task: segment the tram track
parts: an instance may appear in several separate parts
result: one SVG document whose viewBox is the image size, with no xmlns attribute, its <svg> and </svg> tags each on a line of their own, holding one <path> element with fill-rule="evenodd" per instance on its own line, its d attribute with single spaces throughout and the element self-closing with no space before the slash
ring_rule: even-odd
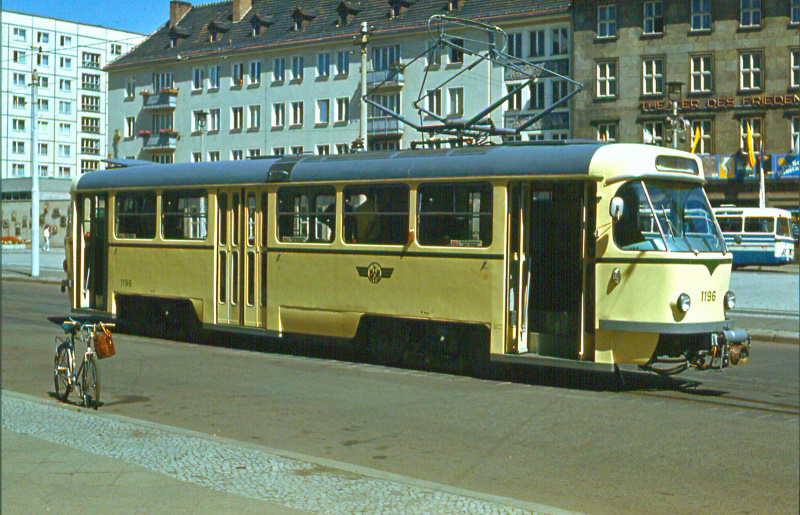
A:
<svg viewBox="0 0 800 515">
<path fill-rule="evenodd" d="M 800 407 L 791 405 L 773 402 L 748 399 L 741 397 L 727 395 L 723 396 L 715 397 L 692 395 L 683 392 L 667 391 L 655 392 L 645 391 L 623 392 L 633 396 L 684 402 L 739 409 L 757 412 L 786 415 L 796 417 L 800 417 Z"/>
</svg>

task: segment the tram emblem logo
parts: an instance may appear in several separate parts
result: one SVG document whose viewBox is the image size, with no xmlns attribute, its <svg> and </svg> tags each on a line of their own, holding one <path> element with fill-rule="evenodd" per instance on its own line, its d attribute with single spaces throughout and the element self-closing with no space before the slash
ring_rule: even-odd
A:
<svg viewBox="0 0 800 515">
<path fill-rule="evenodd" d="M 366 267 L 356 267 L 359 276 L 367 278 L 371 283 L 376 284 L 384 278 L 389 279 L 392 275 L 394 268 L 382 268 L 376 261 Z"/>
</svg>

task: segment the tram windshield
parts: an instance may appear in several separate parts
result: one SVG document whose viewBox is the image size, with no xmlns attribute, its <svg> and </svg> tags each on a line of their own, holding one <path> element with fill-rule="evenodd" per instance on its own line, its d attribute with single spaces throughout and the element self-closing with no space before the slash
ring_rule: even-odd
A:
<svg viewBox="0 0 800 515">
<path fill-rule="evenodd" d="M 691 184 L 654 180 L 639 180 L 627 183 L 620 188 L 617 194 L 624 202 L 622 218 L 614 224 L 614 237 L 616 245 L 623 250 L 689 252 L 725 252 L 724 242 L 716 227 L 711 209 L 702 188 Z"/>
</svg>

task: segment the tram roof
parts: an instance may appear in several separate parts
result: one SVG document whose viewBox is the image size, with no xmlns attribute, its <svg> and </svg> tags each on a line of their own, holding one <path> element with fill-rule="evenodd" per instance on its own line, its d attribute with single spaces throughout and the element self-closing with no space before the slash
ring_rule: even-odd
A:
<svg viewBox="0 0 800 515">
<path fill-rule="evenodd" d="M 269 157 L 236 161 L 143 165 L 109 169 L 84 174 L 76 182 L 76 190 L 98 190 L 125 188 L 153 188 L 186 186 L 190 187 L 259 184 L 276 182 L 285 183 L 452 178 L 518 176 L 588 176 L 590 163 L 596 151 L 606 143 L 581 141 L 550 144 L 532 144 L 470 147 L 436 150 L 410 150 L 360 153 L 326 156 L 301 156 Z"/>
</svg>

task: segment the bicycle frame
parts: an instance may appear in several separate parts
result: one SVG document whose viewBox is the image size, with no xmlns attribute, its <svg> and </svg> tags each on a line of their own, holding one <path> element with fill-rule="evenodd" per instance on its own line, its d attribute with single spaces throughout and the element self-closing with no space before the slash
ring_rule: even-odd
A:
<svg viewBox="0 0 800 515">
<path fill-rule="evenodd" d="M 64 338 L 56 337 L 57 344 L 57 348 L 64 344 L 67 344 L 68 369 L 67 374 L 68 389 L 76 388 L 81 399 L 86 403 L 86 386 L 81 379 L 83 375 L 86 364 L 91 356 L 97 359 L 96 353 L 92 347 L 93 336 L 95 330 L 94 326 L 84 324 L 77 331 L 69 332 L 69 336 Z M 75 352 L 75 344 L 76 336 L 79 341 L 86 343 L 87 347 L 80 365 L 76 371 Z M 85 329 L 85 337 L 83 333 Z"/>
</svg>

